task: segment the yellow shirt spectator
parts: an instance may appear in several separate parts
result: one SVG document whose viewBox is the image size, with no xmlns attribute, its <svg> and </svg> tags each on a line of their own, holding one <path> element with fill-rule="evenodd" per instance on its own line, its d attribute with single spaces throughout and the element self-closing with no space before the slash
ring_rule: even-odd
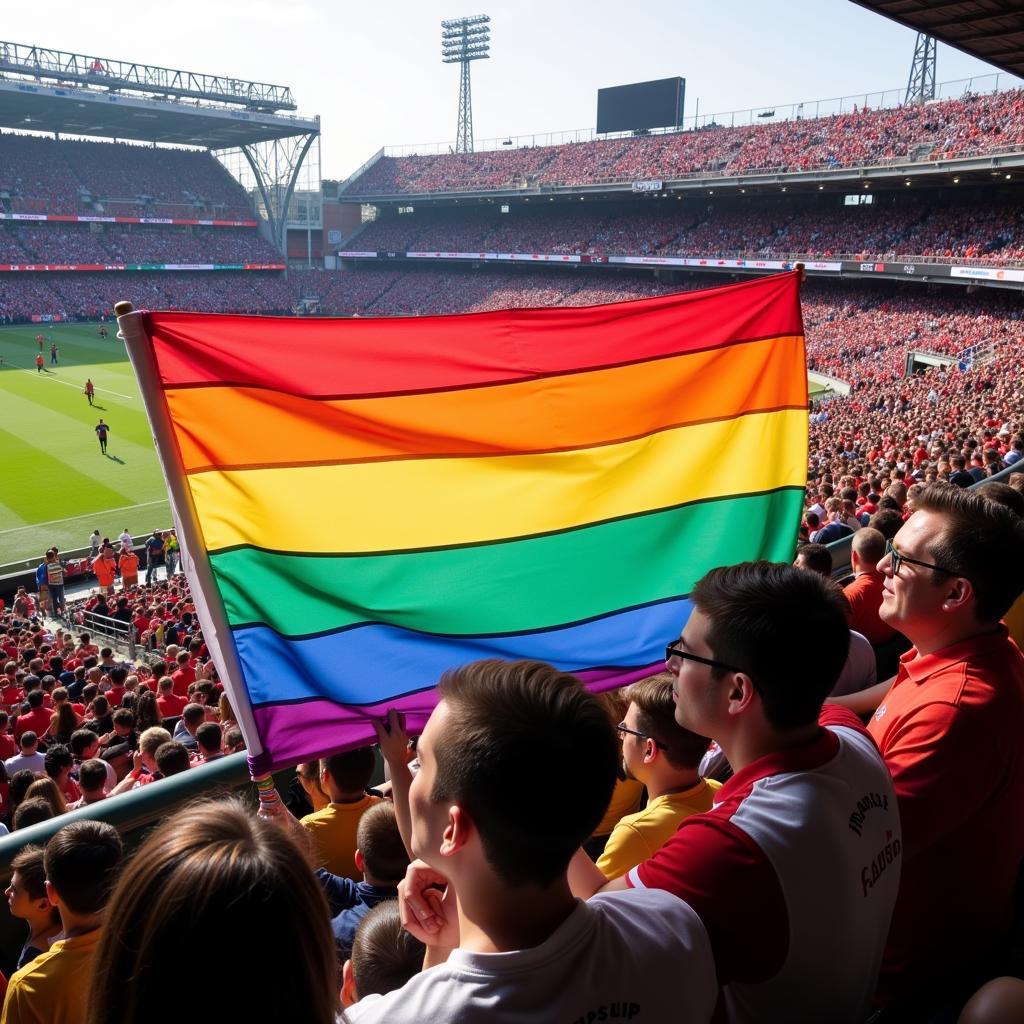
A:
<svg viewBox="0 0 1024 1024">
<path fill-rule="evenodd" d="M 47 950 L 12 976 L 5 999 L 0 1024 L 85 1024 L 89 987 L 94 955 L 100 939 L 101 929 L 97 929 L 56 942 Z"/>
<path fill-rule="evenodd" d="M 325 807 L 302 818 L 301 823 L 309 832 L 313 843 L 315 862 L 332 873 L 359 882 L 363 880 L 362 872 L 357 871 L 354 861 L 356 846 L 356 834 L 359 820 L 365 810 L 381 800 L 377 796 L 365 795 L 361 800 L 351 803 L 331 802 Z"/>
<path fill-rule="evenodd" d="M 620 779 L 616 782 L 608 808 L 603 818 L 594 831 L 593 836 L 609 835 L 622 818 L 639 808 L 643 793 L 643 784 L 633 779 Z"/>
<path fill-rule="evenodd" d="M 643 810 L 623 817 L 614 828 L 597 863 L 599 870 L 609 879 L 619 878 L 634 867 L 655 854 L 678 828 L 680 823 L 690 815 L 710 810 L 720 783 L 702 779 L 698 784 L 684 791 L 664 794 L 651 801 Z"/>
</svg>

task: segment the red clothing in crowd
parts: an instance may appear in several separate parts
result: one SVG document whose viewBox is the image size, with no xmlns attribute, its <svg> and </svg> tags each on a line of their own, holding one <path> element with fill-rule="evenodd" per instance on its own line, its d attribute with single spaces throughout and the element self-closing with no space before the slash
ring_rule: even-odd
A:
<svg viewBox="0 0 1024 1024">
<path fill-rule="evenodd" d="M 15 723 L 14 734 L 16 739 L 28 731 L 33 731 L 41 738 L 50 725 L 52 715 L 50 711 L 41 707 L 17 717 Z"/>
<path fill-rule="evenodd" d="M 850 606 L 850 628 L 864 635 L 872 645 L 884 643 L 896 635 L 896 631 L 880 618 L 879 614 L 883 593 L 882 587 L 884 576 L 876 571 L 866 571 L 858 574 L 854 580 L 843 589 Z"/>
</svg>

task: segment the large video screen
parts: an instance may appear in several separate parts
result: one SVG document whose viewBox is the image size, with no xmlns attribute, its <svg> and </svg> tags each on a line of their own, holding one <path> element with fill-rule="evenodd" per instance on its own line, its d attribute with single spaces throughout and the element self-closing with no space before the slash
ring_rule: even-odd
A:
<svg viewBox="0 0 1024 1024">
<path fill-rule="evenodd" d="M 682 125 L 685 90 L 685 79 L 679 77 L 598 89 L 597 133 L 634 131 L 663 127 L 678 127 Z"/>
</svg>

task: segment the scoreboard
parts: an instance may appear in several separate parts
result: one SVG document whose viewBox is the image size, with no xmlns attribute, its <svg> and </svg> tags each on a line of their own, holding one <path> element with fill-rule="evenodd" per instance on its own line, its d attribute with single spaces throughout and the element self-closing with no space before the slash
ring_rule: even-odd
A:
<svg viewBox="0 0 1024 1024">
<path fill-rule="evenodd" d="M 665 127 L 682 127 L 685 91 L 685 79 L 677 77 L 606 88 L 598 90 L 597 133 L 634 131 Z"/>
</svg>

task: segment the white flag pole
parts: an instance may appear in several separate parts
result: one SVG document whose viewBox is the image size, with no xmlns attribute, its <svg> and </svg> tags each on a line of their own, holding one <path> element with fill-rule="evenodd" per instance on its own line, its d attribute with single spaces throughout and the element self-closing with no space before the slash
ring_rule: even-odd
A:
<svg viewBox="0 0 1024 1024">
<path fill-rule="evenodd" d="M 263 752 L 237 655 L 234 640 L 212 571 L 178 445 L 174 435 L 150 340 L 145 330 L 144 313 L 134 311 L 131 302 L 118 302 L 114 308 L 118 323 L 118 335 L 125 343 L 130 361 L 137 377 L 171 503 L 172 514 L 179 536 L 183 541 L 182 560 L 205 641 L 233 707 L 247 747 L 250 763 Z"/>
</svg>

